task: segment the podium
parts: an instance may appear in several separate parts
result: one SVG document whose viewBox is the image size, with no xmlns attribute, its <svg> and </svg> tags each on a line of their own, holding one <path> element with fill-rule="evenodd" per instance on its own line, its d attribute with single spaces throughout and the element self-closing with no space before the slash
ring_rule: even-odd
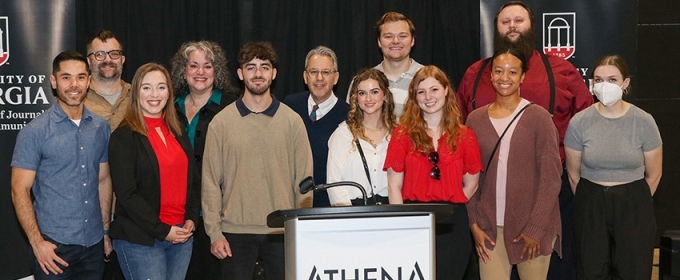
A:
<svg viewBox="0 0 680 280">
<path fill-rule="evenodd" d="M 375 279 L 435 279 L 435 219 L 447 217 L 453 213 L 455 206 L 448 204 L 432 204 L 385 205 L 307 208 L 275 211 L 268 215 L 267 222 L 270 228 L 285 227 L 285 272 L 287 280 L 308 279 L 312 280 Z"/>
</svg>

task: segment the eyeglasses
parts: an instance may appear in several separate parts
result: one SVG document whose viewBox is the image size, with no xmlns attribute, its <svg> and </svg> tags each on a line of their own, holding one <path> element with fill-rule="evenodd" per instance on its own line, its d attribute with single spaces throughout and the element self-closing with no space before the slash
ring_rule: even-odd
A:
<svg viewBox="0 0 680 280">
<path fill-rule="evenodd" d="M 312 77 L 317 77 L 319 73 L 320 74 L 325 78 L 329 77 L 332 74 L 336 72 L 337 71 L 331 70 L 325 70 L 321 71 L 314 69 L 310 70 L 304 70 Z"/>
<path fill-rule="evenodd" d="M 107 55 L 113 60 L 119 59 L 123 54 L 123 50 L 112 50 L 107 52 L 103 51 L 99 51 L 93 52 L 87 55 L 87 56 L 94 55 L 94 57 L 97 61 L 101 61 L 105 60 Z"/>
<path fill-rule="evenodd" d="M 434 165 L 430 170 L 429 174 L 430 178 L 434 179 L 435 180 L 440 180 L 440 175 L 441 175 L 439 167 L 437 166 L 439 159 L 439 157 L 438 152 L 435 151 L 428 154 L 428 159 L 430 163 Z"/>
</svg>

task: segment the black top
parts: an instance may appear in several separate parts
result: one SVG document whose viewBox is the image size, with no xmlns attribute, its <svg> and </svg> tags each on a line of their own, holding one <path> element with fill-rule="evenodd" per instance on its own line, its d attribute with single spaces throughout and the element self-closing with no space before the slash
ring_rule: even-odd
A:
<svg viewBox="0 0 680 280">
<path fill-rule="evenodd" d="M 216 104 L 212 102 L 208 102 L 197 114 L 199 119 L 197 124 L 194 137 L 193 158 L 196 170 L 195 183 L 198 184 L 198 188 L 200 189 L 201 176 L 202 172 L 202 159 L 205 146 L 206 136 L 209 124 L 217 113 L 218 113 L 228 105 L 237 100 L 238 98 L 235 94 L 221 91 L 221 97 L 220 104 Z M 180 108 L 179 104 L 175 104 L 175 107 L 179 120 L 183 127 L 188 126 L 188 119 L 184 113 Z"/>
<path fill-rule="evenodd" d="M 148 137 L 131 130 L 128 125 L 120 126 L 112 133 L 109 143 L 109 163 L 113 189 L 116 195 L 116 209 L 114 219 L 110 227 L 110 238 L 127 240 L 132 243 L 153 246 L 155 240 L 163 241 L 170 231 L 171 226 L 160 221 L 160 177 L 158 161 Z M 198 220 L 200 204 L 200 186 L 192 183 L 195 168 L 193 161 L 188 160 L 187 195 L 184 220 L 192 220 L 195 224 Z M 175 137 L 189 159 L 193 153 L 188 136 L 184 133 L 180 136 Z"/>
</svg>

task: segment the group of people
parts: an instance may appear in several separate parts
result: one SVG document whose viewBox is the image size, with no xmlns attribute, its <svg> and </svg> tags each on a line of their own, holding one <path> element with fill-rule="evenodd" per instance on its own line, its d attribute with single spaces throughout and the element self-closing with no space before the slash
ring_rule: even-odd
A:
<svg viewBox="0 0 680 280">
<path fill-rule="evenodd" d="M 97 33 L 87 46 L 87 56 L 69 50 L 55 57 L 50 80 L 58 102 L 24 128 L 18 136 L 12 163 L 12 195 L 16 212 L 32 246 L 31 265 L 36 279 L 100 279 L 107 268 L 120 267 L 125 279 L 251 279 L 258 259 L 267 279 L 285 279 L 283 230 L 266 227 L 266 216 L 275 210 L 307 207 L 363 205 L 359 190 L 341 187 L 328 189 L 328 193 L 300 194 L 297 184 L 312 174 L 316 183 L 355 181 L 365 188 L 370 204 L 447 203 L 455 206 L 454 214 L 436 223 L 436 276 L 440 279 L 468 279 L 477 273 L 481 279 L 598 279 L 602 278 L 641 279 L 650 278 L 655 231 L 652 197 L 661 177 L 662 142 L 653 117 L 621 98 L 630 90 L 630 77 L 625 63 L 619 56 L 605 56 L 593 67 L 593 93 L 600 101 L 593 104 L 593 97 L 575 68 L 567 61 L 535 51 L 534 15 L 528 5 L 514 0 L 501 7 L 496 17 L 495 54 L 470 66 L 457 91 L 445 73 L 435 66 L 424 66 L 409 57 L 415 42 L 415 26 L 405 15 L 389 11 L 377 22 L 377 38 L 384 60 L 376 67 L 359 71 L 352 80 L 346 103 L 332 91 L 339 78 L 338 58 L 331 49 L 320 45 L 307 53 L 303 78 L 309 91 L 288 95 L 281 103 L 270 92 L 277 73 L 277 54 L 268 42 L 244 44 L 239 53 L 237 74 L 245 88 L 240 92 L 232 85 L 223 48 L 211 41 L 185 42 L 172 59 L 170 71 L 155 62 L 140 66 L 129 85 L 120 79 L 125 58 L 122 45 L 109 30 Z"/>
</svg>

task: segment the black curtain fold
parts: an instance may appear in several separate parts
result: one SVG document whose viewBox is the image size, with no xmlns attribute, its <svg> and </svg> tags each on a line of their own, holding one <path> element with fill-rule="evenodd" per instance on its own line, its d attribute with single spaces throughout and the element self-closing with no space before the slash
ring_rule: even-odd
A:
<svg viewBox="0 0 680 280">
<path fill-rule="evenodd" d="M 112 30 L 124 45 L 126 60 L 122 79 L 130 82 L 137 68 L 147 62 L 157 62 L 169 67 L 170 59 L 184 41 L 209 39 L 220 44 L 226 52 L 233 81 L 238 81 L 236 74 L 237 64 L 236 57 L 242 45 L 249 42 L 270 41 L 279 55 L 278 72 L 272 92 L 281 100 L 287 95 L 306 90 L 302 77 L 306 52 L 319 45 L 326 45 L 336 52 L 339 62 L 340 79 L 335 89 L 335 94 L 344 99 L 351 79 L 360 69 L 374 66 L 383 60 L 377 44 L 375 24 L 385 12 L 396 11 L 404 14 L 412 20 L 416 28 L 416 42 L 410 57 L 423 64 L 433 64 L 443 69 L 457 86 L 466 68 L 479 58 L 479 0 L 446 1 L 442 0 L 394 1 L 327 0 L 323 1 L 301 0 L 229 0 L 219 1 L 211 0 L 131 1 L 77 0 L 77 50 L 84 53 L 86 44 L 93 34 L 102 29 Z"/>
</svg>

